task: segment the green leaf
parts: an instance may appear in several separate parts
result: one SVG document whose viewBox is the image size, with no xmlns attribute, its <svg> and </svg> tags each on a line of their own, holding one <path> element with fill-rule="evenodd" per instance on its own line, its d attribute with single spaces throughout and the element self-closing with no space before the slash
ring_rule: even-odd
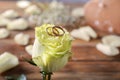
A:
<svg viewBox="0 0 120 80">
<path fill-rule="evenodd" d="M 28 59 L 23 57 L 24 61 L 25 61 L 32 65 L 36 66 L 36 65 L 33 61 L 32 59 Z"/>
</svg>

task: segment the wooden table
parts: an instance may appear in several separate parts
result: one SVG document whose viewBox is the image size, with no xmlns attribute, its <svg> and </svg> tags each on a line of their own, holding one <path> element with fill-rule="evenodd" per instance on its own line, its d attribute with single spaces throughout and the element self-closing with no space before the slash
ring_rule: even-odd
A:
<svg viewBox="0 0 120 80">
<path fill-rule="evenodd" d="M 100 52 L 97 50 L 96 50 L 95 46 L 99 41 L 100 43 L 100 38 L 95 39 L 97 40 L 91 40 L 90 42 L 86 42 L 81 40 L 77 40 L 73 41 L 72 46 L 73 57 L 72 58 L 64 68 L 53 74 L 53 80 L 120 80 L 120 55 L 113 57 L 109 57 L 104 55 Z M 12 75 L 16 75 L 16 76 L 21 74 L 25 74 L 27 76 L 27 80 L 41 80 L 42 78 L 39 72 L 40 71 L 39 68 L 38 68 L 34 66 L 29 64 L 30 63 L 25 62 L 20 59 L 20 64 L 16 67 L 2 74 L 1 73 L 0 80 L 5 80 L 4 77 L 5 76 Z M 24 48 L 26 46 L 20 46 L 15 43 L 13 39 L 16 33 L 19 33 L 19 31 L 11 31 L 11 35 L 6 39 L 1 39 L 0 42 L 0 53 L 2 53 L 6 51 L 12 52 L 12 53 L 20 58 L 21 55 L 28 57 L 28 55 Z M 1 13 L 4 10 L 12 8 L 16 9 L 15 4 L 15 2 L 8 2 L 1 1 L 0 4 Z M 29 29 L 25 31 L 21 31 L 23 32 L 30 35 L 30 43 L 33 43 L 34 39 L 34 29 Z M 103 33 L 102 35 L 104 35 Z"/>
</svg>

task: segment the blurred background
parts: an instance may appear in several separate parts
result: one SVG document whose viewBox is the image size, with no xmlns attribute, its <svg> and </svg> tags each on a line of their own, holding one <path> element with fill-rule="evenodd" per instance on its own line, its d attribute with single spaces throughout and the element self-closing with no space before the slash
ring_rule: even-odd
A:
<svg viewBox="0 0 120 80">
<path fill-rule="evenodd" d="M 0 80 L 6 80 L 5 78 L 6 76 L 10 77 L 12 76 L 19 77 L 22 73 L 27 79 L 28 80 L 42 80 L 42 78 L 39 73 L 40 69 L 39 68 L 28 63 L 20 56 L 27 58 L 27 59 L 31 59 L 31 50 L 32 50 L 30 46 L 32 46 L 34 42 L 35 36 L 34 28 L 47 23 L 58 25 L 60 25 L 65 28 L 71 33 L 73 32 L 71 31 L 75 31 L 73 37 L 77 36 L 73 42 L 72 45 L 72 51 L 74 55 L 73 55 L 71 60 L 70 60 L 66 66 L 59 71 L 55 72 L 53 76 L 53 80 L 120 80 L 120 55 L 114 57 L 108 56 L 96 49 L 96 45 L 100 42 L 101 44 L 101 41 L 102 37 L 108 35 L 108 33 L 103 31 L 96 30 L 95 31 L 98 36 L 96 39 L 94 39 L 87 35 L 88 40 L 90 37 L 90 41 L 84 39 L 84 35 L 91 34 L 86 32 L 88 31 L 94 30 L 95 29 L 91 29 L 92 27 L 88 25 L 87 21 L 85 17 L 84 6 L 89 0 L 26 0 L 29 2 L 25 3 L 21 3 L 18 1 L 27 1 L 25 0 L 0 0 L 0 30 L 5 29 L 3 30 L 8 30 L 9 32 L 8 36 L 4 37 L 0 39 L 0 55 L 4 54 L 6 51 L 11 53 L 16 56 L 19 59 L 20 63 L 19 65 L 9 70 L 7 70 L 1 74 L 0 75 Z M 14 40 L 15 37 L 21 33 L 24 33 L 24 35 L 28 35 L 29 39 L 25 45 L 24 45 L 18 42 L 20 41 L 21 43 L 24 38 L 17 38 L 17 40 Z M 106 9 L 110 10 L 112 10 L 111 13 L 114 13 L 113 9 L 110 8 L 112 6 L 110 6 L 109 9 L 105 7 L 107 6 L 102 6 L 102 8 L 101 8 L 101 4 L 100 4 L 100 9 L 96 9 L 95 13 L 99 14 L 98 13 L 103 10 L 107 11 Z M 94 8 L 98 8 L 99 6 L 95 5 L 92 4 L 93 8 L 91 11 L 95 10 Z M 94 14 L 93 12 L 92 14 L 90 22 L 92 19 L 93 21 Z M 0 34 L 5 34 L 5 31 L 0 31 Z M 105 16 L 102 18 L 109 17 L 107 12 L 107 16 Z M 113 18 L 117 15 L 115 13 L 115 15 L 111 17 Z M 105 0 L 108 1 L 116 1 L 114 0 Z M 80 34 L 80 29 L 87 30 L 85 31 L 81 30 Z M 5 62 L 5 65 L 9 64 L 7 63 L 9 62 Z M 25 48 L 29 46 L 30 47 L 29 49 Z M 107 26 L 109 26 L 108 22 L 107 21 Z M 81 34 L 83 32 L 85 32 L 84 34 Z M 2 61 L 4 61 L 3 59 L 0 63 L 0 65 Z M 120 41 L 120 37 L 118 40 Z M 103 52 L 106 52 L 107 48 L 106 50 Z M 1 67 L 0 70 L 2 70 Z M 115 0 L 118 1 L 120 0 Z M 57 1 L 59 2 L 54 2 Z M 96 6 L 98 7 L 93 7 Z M 90 8 L 92 7 L 87 7 Z M 90 14 L 89 12 L 87 13 Z M 97 22 L 98 24 L 98 19 Z M 120 21 L 119 19 L 118 22 Z M 112 49 L 110 52 L 111 53 Z M 9 79 L 12 80 L 14 79 Z"/>
<path fill-rule="evenodd" d="M 55 0 L 57 1 L 68 2 L 72 3 L 76 3 L 80 2 L 84 3 L 90 0 Z M 51 2 L 53 0 L 33 0 L 33 1 L 39 1 L 46 2 Z M 21 1 L 19 0 L 0 0 L 1 1 Z M 30 0 L 27 1 L 32 1 Z"/>
</svg>

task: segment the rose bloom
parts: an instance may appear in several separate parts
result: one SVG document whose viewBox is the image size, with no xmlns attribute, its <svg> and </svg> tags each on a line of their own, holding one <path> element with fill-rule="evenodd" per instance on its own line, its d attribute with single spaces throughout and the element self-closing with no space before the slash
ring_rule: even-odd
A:
<svg viewBox="0 0 120 80">
<path fill-rule="evenodd" d="M 71 51 L 71 46 L 72 38 L 69 33 L 68 31 L 61 27 L 59 28 L 52 24 L 45 24 L 43 25 L 35 28 L 35 41 L 33 47 L 33 51 L 32 58 L 34 62 L 37 66 L 41 68 L 41 71 L 49 72 L 53 72 L 58 70 L 64 67 L 65 65 L 68 61 L 72 54 Z M 54 30 L 53 28 L 54 26 Z"/>
</svg>

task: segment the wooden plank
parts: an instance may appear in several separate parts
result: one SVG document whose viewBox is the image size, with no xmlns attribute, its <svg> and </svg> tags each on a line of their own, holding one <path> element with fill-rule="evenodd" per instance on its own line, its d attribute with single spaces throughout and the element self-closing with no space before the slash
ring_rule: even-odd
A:
<svg viewBox="0 0 120 80">
<path fill-rule="evenodd" d="M 100 80 L 104 79 L 107 80 L 107 79 L 109 80 L 120 79 L 120 62 L 100 62 L 96 61 L 98 62 L 70 62 L 62 69 L 56 72 L 55 72 L 53 76 L 54 80 L 66 80 L 70 79 L 75 80 L 90 80 L 88 79 L 92 80 L 93 78 L 93 80 L 97 79 L 95 80 Z M 31 65 L 25 62 L 21 62 L 20 65 L 15 68 L 12 69 L 1 75 L 3 76 L 10 75 L 18 75 L 23 74 L 27 75 L 28 80 L 39 80 L 41 77 L 39 72 L 39 68 Z M 0 77 L 2 78 L 4 77 Z M 1 80 L 3 79 L 0 79 Z"/>
<path fill-rule="evenodd" d="M 69 72 L 87 72 L 85 73 L 90 72 L 120 72 L 120 67 L 119 69 L 120 63 L 120 62 L 117 62 L 115 61 L 116 62 L 112 61 L 114 62 L 110 61 L 111 62 L 107 61 L 102 62 L 104 61 L 80 61 L 82 62 L 78 61 L 80 62 L 69 62 L 62 71 Z"/>
<path fill-rule="evenodd" d="M 120 55 L 119 55 L 112 57 L 107 56 L 102 53 L 95 48 L 97 47 L 95 47 L 97 43 L 101 42 L 100 39 L 96 39 L 98 40 L 91 40 L 90 42 L 86 42 L 81 40 L 77 40 L 73 41 L 72 48 L 73 56 L 73 60 L 84 60 L 82 61 L 87 60 L 95 60 L 102 61 L 100 60 L 105 61 L 106 59 L 106 61 L 110 60 L 111 61 L 120 61 Z"/>
<path fill-rule="evenodd" d="M 79 40 L 75 40 L 74 42 L 73 40 L 72 49 L 73 55 L 72 59 L 74 60 L 78 60 L 85 61 L 85 60 L 87 61 L 92 60 L 90 61 L 94 60 L 92 61 L 96 60 L 101 61 L 109 61 L 107 60 L 114 61 L 120 61 L 120 55 L 114 57 L 110 57 L 105 55 L 99 51 L 95 48 L 96 43 L 100 42 L 98 41 L 100 40 L 95 40 L 90 42 L 86 42 Z M 16 55 L 19 56 L 21 55 L 19 54 L 27 55 L 27 54 L 24 48 L 26 47 L 24 46 L 17 45 L 13 39 L 13 38 L 9 39 L 4 39 L 0 40 L 0 53 L 2 53 L 6 51 L 11 52 Z M 31 36 L 30 43 L 28 44 L 33 44 L 34 40 L 33 36 Z"/>
<path fill-rule="evenodd" d="M 54 75 L 53 76 L 53 80 L 120 80 L 120 73 L 119 72 L 117 73 L 112 73 L 108 72 L 110 73 L 99 72 L 95 72 L 91 73 L 91 72 L 86 73 L 82 72 L 72 72 L 74 73 L 70 72 L 66 72 L 68 73 L 58 73 Z M 59 75 L 59 76 L 58 77 L 58 75 Z"/>
<path fill-rule="evenodd" d="M 120 80 L 120 73 L 119 72 L 117 73 L 102 73 L 104 72 L 96 73 L 98 72 L 91 73 L 87 72 L 89 73 L 79 72 L 68 72 L 64 73 L 60 72 L 56 72 L 52 75 L 52 79 L 55 80 Z M 41 75 L 36 73 L 31 74 L 27 75 L 27 79 L 30 80 L 42 80 L 41 77 Z"/>
<path fill-rule="evenodd" d="M 53 74 L 52 79 L 55 80 L 120 80 L 120 73 L 118 72 L 113 73 L 109 72 L 110 73 L 100 72 L 102 73 L 96 72 L 92 73 L 90 72 L 86 73 L 82 72 L 68 72 L 64 73 L 60 72 L 57 72 Z M 42 80 L 42 78 L 41 74 L 36 73 L 33 73 L 26 75 L 27 76 L 27 80 Z M 5 78 L 4 77 L 0 77 L 0 80 L 5 80 Z"/>
<path fill-rule="evenodd" d="M 92 72 L 120 72 L 120 67 L 119 69 L 120 65 L 120 62 L 106 62 L 108 61 L 104 62 L 100 62 L 96 61 L 95 62 L 91 61 L 93 62 L 89 61 L 83 62 L 84 61 L 78 62 L 73 62 L 69 61 L 67 65 L 63 68 L 60 70 L 58 71 L 60 72 L 64 72 L 62 73 L 69 72 L 87 72 L 85 73 Z M 30 64 L 26 62 L 20 62 L 20 65 L 15 68 L 14 68 L 10 70 L 3 74 L 7 74 L 10 75 L 11 73 L 15 74 L 19 74 L 23 73 L 27 74 L 32 73 L 37 73 L 35 72 L 39 73 L 40 71 L 41 70 L 37 67 Z"/>
</svg>

